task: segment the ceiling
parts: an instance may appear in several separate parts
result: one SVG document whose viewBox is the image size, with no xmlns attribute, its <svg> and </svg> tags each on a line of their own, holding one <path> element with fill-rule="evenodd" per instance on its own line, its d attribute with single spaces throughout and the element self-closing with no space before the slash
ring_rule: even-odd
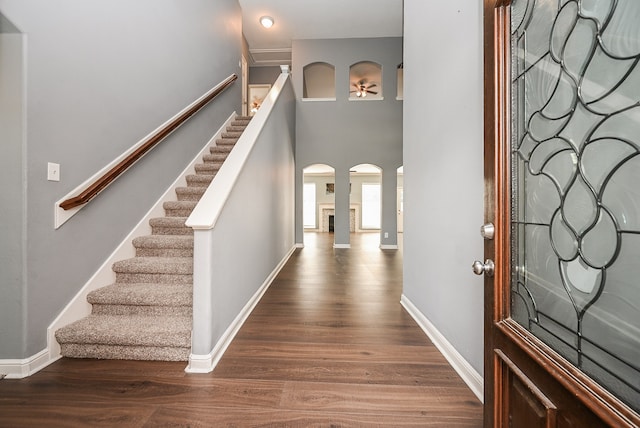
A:
<svg viewBox="0 0 640 428">
<path fill-rule="evenodd" d="M 249 46 L 251 66 L 266 66 L 291 64 L 291 41 L 301 39 L 371 38 L 382 37 L 402 37 L 403 0 L 239 0 L 242 9 L 243 31 Z M 266 15 L 274 18 L 275 24 L 269 29 L 263 28 L 259 22 L 259 18 Z"/>
</svg>

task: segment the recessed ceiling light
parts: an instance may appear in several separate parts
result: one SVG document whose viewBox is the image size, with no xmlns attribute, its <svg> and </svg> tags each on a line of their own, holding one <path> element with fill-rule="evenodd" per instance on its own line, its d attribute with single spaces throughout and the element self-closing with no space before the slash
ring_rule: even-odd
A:
<svg viewBox="0 0 640 428">
<path fill-rule="evenodd" d="M 272 17 L 268 16 L 262 16 L 259 21 L 260 21 L 261 25 L 266 28 L 271 28 L 274 24 L 274 20 Z"/>
</svg>

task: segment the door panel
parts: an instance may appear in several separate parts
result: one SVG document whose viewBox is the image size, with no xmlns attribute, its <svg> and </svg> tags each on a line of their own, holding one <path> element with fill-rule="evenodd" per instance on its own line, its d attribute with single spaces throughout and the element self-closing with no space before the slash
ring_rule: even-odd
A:
<svg viewBox="0 0 640 428">
<path fill-rule="evenodd" d="M 640 3 L 636 0 L 601 1 L 587 0 L 485 0 L 485 219 L 496 226 L 496 238 L 485 242 L 485 258 L 495 260 L 495 277 L 485 277 L 485 390 L 486 426 L 639 426 L 640 418 L 640 272 L 640 118 Z"/>
</svg>

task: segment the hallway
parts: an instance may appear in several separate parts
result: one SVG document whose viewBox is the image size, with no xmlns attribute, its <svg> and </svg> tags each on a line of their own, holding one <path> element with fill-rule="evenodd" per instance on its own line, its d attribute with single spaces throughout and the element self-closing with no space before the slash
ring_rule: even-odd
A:
<svg viewBox="0 0 640 428">
<path fill-rule="evenodd" d="M 185 363 L 62 359 L 27 379 L 0 381 L 0 426 L 238 426 L 302 427 L 315 426 L 355 427 L 387 426 L 482 427 L 482 405 L 453 370 L 399 303 L 402 290 L 402 250 L 379 250 L 379 235 L 375 233 L 351 234 L 351 249 L 332 249 L 332 233 L 306 233 L 304 249 L 297 249 L 243 326 L 212 374 L 198 375 L 184 373 Z"/>
</svg>

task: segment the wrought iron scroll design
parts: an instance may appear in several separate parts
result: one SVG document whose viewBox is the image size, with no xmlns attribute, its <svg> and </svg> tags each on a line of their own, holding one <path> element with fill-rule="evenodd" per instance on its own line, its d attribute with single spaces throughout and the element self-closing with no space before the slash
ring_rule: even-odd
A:
<svg viewBox="0 0 640 428">
<path fill-rule="evenodd" d="M 511 296 L 513 318 L 633 408 L 640 412 L 640 232 L 640 45 L 640 0 L 514 0 L 511 7 L 512 27 L 512 222 L 513 276 Z"/>
</svg>

